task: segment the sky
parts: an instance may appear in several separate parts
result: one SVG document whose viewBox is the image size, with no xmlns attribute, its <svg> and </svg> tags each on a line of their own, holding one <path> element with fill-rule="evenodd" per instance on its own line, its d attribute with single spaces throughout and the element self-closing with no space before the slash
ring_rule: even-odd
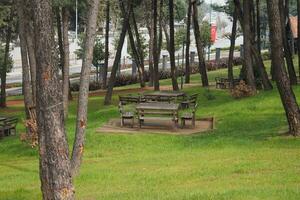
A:
<svg viewBox="0 0 300 200">
<path fill-rule="evenodd" d="M 210 4 L 211 1 L 212 1 L 212 3 L 222 4 L 220 5 L 224 4 L 225 0 L 210 0 L 206 0 L 204 1 L 208 4 Z"/>
</svg>

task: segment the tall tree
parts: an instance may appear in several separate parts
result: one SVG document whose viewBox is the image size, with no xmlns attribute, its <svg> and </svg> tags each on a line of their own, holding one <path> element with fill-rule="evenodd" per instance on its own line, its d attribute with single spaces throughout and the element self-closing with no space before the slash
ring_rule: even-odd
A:
<svg viewBox="0 0 300 200">
<path fill-rule="evenodd" d="M 158 16 L 157 7 L 157 0 L 152 0 L 153 21 L 153 39 L 152 43 L 153 61 L 154 62 L 153 69 L 153 74 L 154 90 L 159 90 L 159 72 L 158 65 L 159 60 L 158 49 L 157 32 L 157 20 Z"/>
<path fill-rule="evenodd" d="M 70 166 L 69 153 L 64 126 L 64 124 L 62 90 L 61 84 L 59 82 L 58 68 L 55 64 L 55 57 L 53 53 L 55 49 L 53 28 L 52 15 L 52 9 L 51 0 L 33 0 L 35 36 L 36 46 L 35 50 L 36 54 L 36 61 L 38 66 L 37 71 L 37 119 L 39 138 L 40 172 L 41 187 L 43 196 L 43 199 L 74 199 L 74 190 L 72 182 Z M 22 5 L 22 0 L 19 0 L 20 5 Z"/>
<path fill-rule="evenodd" d="M 27 43 L 26 40 L 26 21 L 25 8 L 25 4 L 24 4 L 18 0 L 16 3 L 18 19 L 19 19 L 19 29 L 20 47 L 21 51 L 22 71 L 22 83 L 24 96 L 24 100 L 25 110 L 27 118 L 29 117 L 28 108 L 33 105 L 34 100 L 33 102 L 32 89 L 30 83 L 30 69 L 28 61 Z"/>
<path fill-rule="evenodd" d="M 140 33 L 139 33 L 137 24 L 135 14 L 133 9 L 132 13 L 132 17 L 131 15 L 133 28 L 134 29 L 134 33 L 136 40 L 136 46 L 139 59 L 140 63 L 140 67 L 141 73 L 143 75 L 143 79 L 145 83 L 145 75 L 144 58 L 145 60 L 144 52 L 141 41 L 140 37 Z M 146 85 L 142 86 L 143 87 Z"/>
<path fill-rule="evenodd" d="M 117 70 L 119 65 L 120 60 L 123 46 L 126 34 L 128 29 L 129 23 L 129 18 L 131 14 L 132 10 L 130 8 L 125 17 L 123 17 L 122 29 L 120 35 L 118 43 L 117 51 L 115 57 L 113 65 L 111 72 L 110 78 L 108 84 L 108 86 L 104 102 L 105 105 L 109 105 L 111 102 L 112 95 L 113 91 L 113 88 L 115 83 Z M 118 0 L 120 1 L 120 5 L 123 3 L 122 0 Z"/>
<path fill-rule="evenodd" d="M 63 85 L 63 92 L 64 112 L 64 116 L 67 120 L 68 116 L 69 98 L 69 91 L 70 87 L 69 82 L 70 82 L 69 77 L 69 73 L 70 63 L 69 58 L 70 60 L 69 39 L 68 35 L 69 25 L 69 15 L 70 17 L 69 8 L 66 6 L 65 5 L 62 9 L 62 31 L 63 51 L 63 63 L 62 67 Z"/>
<path fill-rule="evenodd" d="M 75 175 L 78 170 L 84 147 L 84 135 L 87 122 L 86 113 L 87 109 L 90 68 L 92 61 L 94 43 L 96 32 L 97 18 L 99 6 L 99 0 L 91 0 L 87 1 L 88 6 L 87 19 L 87 27 L 85 39 L 85 48 L 80 81 L 80 88 L 78 100 L 77 126 L 73 148 L 72 159 L 69 158 L 69 148 L 67 142 L 64 124 L 63 91 L 59 79 L 58 67 L 56 63 L 54 35 L 52 12 L 52 0 L 33 0 L 34 19 L 35 41 L 36 46 L 35 50 L 37 67 L 37 121 L 39 137 L 40 173 L 41 186 L 43 199 L 59 199 L 74 200 L 74 189 L 72 181 L 72 175 Z M 19 0 L 19 5 L 22 5 L 22 1 Z"/>
<path fill-rule="evenodd" d="M 87 118 L 88 98 L 90 78 L 90 73 L 93 56 L 94 45 L 96 36 L 97 22 L 97 18 L 99 10 L 99 0 L 90 0 L 88 2 L 87 24 L 87 28 L 85 37 L 84 48 L 84 54 L 81 72 L 80 81 L 78 100 L 77 109 L 77 117 L 76 130 L 74 144 L 72 154 L 71 164 L 72 174 L 77 174 L 81 163 L 83 152 L 84 146 L 85 132 L 87 124 Z"/>
<path fill-rule="evenodd" d="M 282 30 L 281 28 L 283 40 L 284 53 L 288 71 L 289 77 L 290 80 L 292 85 L 296 85 L 297 83 L 297 78 L 294 66 L 293 61 L 291 50 L 289 46 L 288 40 L 288 36 L 286 28 L 286 22 L 290 23 L 289 22 L 289 13 L 287 13 L 288 11 L 288 0 L 279 0 L 280 14 L 281 24 Z"/>
<path fill-rule="evenodd" d="M 228 77 L 230 84 L 231 88 L 233 85 L 233 81 L 234 77 L 233 72 L 233 61 L 235 45 L 236 38 L 237 26 L 237 10 L 238 9 L 234 8 L 233 19 L 232 32 L 230 38 L 230 48 L 229 52 L 228 67 Z"/>
<path fill-rule="evenodd" d="M 173 90 L 175 91 L 179 90 L 176 74 L 175 54 L 175 50 L 174 37 L 175 33 L 174 32 L 174 4 L 173 0 L 169 0 L 169 19 L 170 37 L 169 52 L 170 56 L 171 68 L 171 75 Z"/>
<path fill-rule="evenodd" d="M 192 4 L 193 12 L 192 11 L 193 17 L 194 32 L 196 43 L 198 56 L 199 64 L 199 69 L 201 77 L 202 82 L 202 86 L 205 87 L 209 86 L 208 80 L 206 67 L 204 54 L 204 50 L 203 45 L 201 41 L 201 36 L 199 24 L 198 19 L 198 15 L 197 0 L 192 0 Z"/>
<path fill-rule="evenodd" d="M 105 35 L 105 61 L 104 66 L 102 79 L 103 89 L 106 89 L 107 85 L 107 76 L 109 56 L 109 36 L 110 14 L 110 0 L 106 0 L 106 18 Z"/>
<path fill-rule="evenodd" d="M 187 23 L 186 36 L 186 44 L 185 61 L 185 83 L 190 83 L 190 31 L 191 21 L 192 5 L 191 0 L 188 0 L 187 20 L 186 25 Z"/>
<path fill-rule="evenodd" d="M 250 2 L 251 4 L 250 0 L 249 1 L 243 1 L 243 15 L 244 13 L 243 20 L 243 24 L 244 28 L 243 32 L 244 38 L 244 64 L 246 72 L 246 80 L 248 85 L 252 87 L 253 90 L 256 90 L 256 86 L 253 68 L 252 56 L 251 51 L 251 23 Z"/>
<path fill-rule="evenodd" d="M 284 64 L 283 40 L 282 31 L 283 27 L 278 13 L 280 12 L 279 5 L 279 0 L 268 0 L 267 2 L 269 22 L 270 30 L 271 52 L 272 66 L 274 67 L 275 75 L 275 79 L 276 83 L 281 99 L 286 115 L 289 126 L 289 133 L 293 135 L 300 135 L 300 113 L 299 108 L 286 71 Z"/>
<path fill-rule="evenodd" d="M 300 32 L 300 28 L 298 28 L 297 31 L 298 38 L 297 41 L 297 48 L 298 60 L 300 61 L 300 38 L 299 40 Z M 298 15 L 297 20 L 297 24 L 300 25 L 300 0 L 297 0 L 297 12 L 298 14 L 297 17 Z M 298 68 L 299 72 L 298 72 L 299 74 L 299 78 L 300 76 L 300 63 L 299 61 L 298 64 Z"/>
<path fill-rule="evenodd" d="M 5 106 L 6 108 L 6 80 L 7 70 L 9 55 L 10 47 L 10 43 L 12 36 L 12 28 L 13 24 L 14 10 L 13 6 L 11 6 L 10 11 L 10 17 L 9 17 L 6 29 L 5 47 L 4 54 L 4 59 L 3 63 L 0 63 L 1 66 L 2 64 L 1 71 L 1 84 L 0 107 L 4 108 Z"/>
</svg>

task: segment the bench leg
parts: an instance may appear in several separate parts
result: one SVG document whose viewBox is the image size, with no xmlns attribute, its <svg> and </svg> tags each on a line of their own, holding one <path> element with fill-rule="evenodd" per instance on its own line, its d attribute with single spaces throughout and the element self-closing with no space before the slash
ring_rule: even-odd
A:
<svg viewBox="0 0 300 200">
<path fill-rule="evenodd" d="M 132 119 L 132 129 L 134 126 L 134 116 Z"/>
</svg>

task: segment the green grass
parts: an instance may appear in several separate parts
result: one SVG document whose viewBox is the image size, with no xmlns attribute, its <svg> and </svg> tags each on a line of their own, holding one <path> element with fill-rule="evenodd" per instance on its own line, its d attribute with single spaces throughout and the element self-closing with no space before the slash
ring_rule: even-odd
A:
<svg viewBox="0 0 300 200">
<path fill-rule="evenodd" d="M 75 186 L 77 199 L 89 200 L 94 199 L 216 199 L 299 199 L 300 193 L 300 139 L 279 135 L 287 130 L 287 125 L 283 109 L 277 91 L 261 92 L 256 96 L 240 100 L 233 99 L 226 91 L 210 90 L 215 99 L 208 101 L 205 88 L 195 87 L 185 90 L 189 93 L 200 92 L 198 116 L 214 116 L 216 120 L 216 129 L 212 132 L 190 136 L 178 136 L 147 134 L 128 135 L 96 133 L 95 129 L 113 117 L 118 117 L 117 104 L 117 97 L 114 95 L 114 106 L 103 106 L 103 97 L 93 97 L 89 99 L 88 125 L 85 152 L 80 174 L 75 180 Z M 24 200 L 41 199 L 40 185 L 38 170 L 38 158 L 37 151 L 20 142 L 16 136 L 0 140 L 0 200 Z M 67 124 L 68 137 L 70 144 L 74 137 L 76 110 L 75 101 L 70 104 L 70 117 Z M 23 117 L 23 106 L 14 106 L 1 111 L 1 115 L 7 113 Z M 211 81 L 216 76 L 226 75 L 226 69 L 208 73 Z M 192 83 L 199 83 L 199 75 L 192 75 Z M 300 99 L 300 87 L 294 87 L 295 93 Z M 19 133 L 25 130 L 21 123 L 18 127 Z M 163 80 L 162 85 L 170 84 L 170 80 Z M 135 85 L 130 88 L 139 87 Z"/>
</svg>

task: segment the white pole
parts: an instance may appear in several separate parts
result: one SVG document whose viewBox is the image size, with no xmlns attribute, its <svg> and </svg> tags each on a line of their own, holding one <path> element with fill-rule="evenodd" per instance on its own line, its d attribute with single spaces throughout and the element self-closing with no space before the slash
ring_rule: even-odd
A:
<svg viewBox="0 0 300 200">
<path fill-rule="evenodd" d="M 77 3 L 78 5 L 78 0 L 76 0 L 76 18 L 75 22 L 76 20 L 75 29 L 75 36 L 76 42 L 77 44 L 78 36 L 78 7 Z"/>
</svg>

